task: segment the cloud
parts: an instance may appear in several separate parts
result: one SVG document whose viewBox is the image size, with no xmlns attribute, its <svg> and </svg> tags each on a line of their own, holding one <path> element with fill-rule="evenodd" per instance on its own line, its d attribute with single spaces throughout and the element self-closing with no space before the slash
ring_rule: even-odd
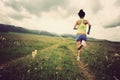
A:
<svg viewBox="0 0 120 80">
<path fill-rule="evenodd" d="M 21 20 L 25 18 L 26 17 L 19 14 L 11 14 L 10 17 L 16 20 Z"/>
<path fill-rule="evenodd" d="M 118 17 L 118 18 L 114 20 L 108 24 L 103 27 L 107 28 L 111 28 L 120 26 L 120 17 Z"/>
<path fill-rule="evenodd" d="M 120 7 L 116 6 L 115 4 L 116 0 L 113 0 L 108 3 L 109 0 L 105 0 L 107 1 L 102 1 L 99 3 L 103 6 L 102 7 L 96 14 L 92 13 L 94 14 L 90 14 L 92 15 L 91 19 L 93 19 L 93 22 L 96 26 L 99 25 L 104 28 L 114 28 L 120 25 L 120 16 L 119 11 L 120 13 Z"/>
<path fill-rule="evenodd" d="M 19 11 L 21 10 L 21 3 L 16 0 L 6 0 L 4 1 L 3 1 L 6 6 L 11 7 L 16 10 Z"/>
<path fill-rule="evenodd" d="M 53 1 L 49 0 L 43 0 L 45 1 L 41 0 L 33 0 L 35 1 L 31 0 L 26 0 L 22 1 L 18 0 L 9 0 L 11 1 L 7 1 L 4 3 L 8 6 L 13 8 L 18 11 L 21 11 L 21 8 L 23 8 L 27 10 L 29 12 L 33 14 L 38 15 L 42 12 L 44 11 L 47 12 L 52 9 L 56 9 L 57 6 L 60 6 L 65 8 L 67 1 L 68 0 L 51 0 Z"/>
<path fill-rule="evenodd" d="M 0 17 L 0 23 L 1 23 L 4 24 L 2 23 L 6 24 L 10 24 L 11 23 L 9 19 L 9 17 L 5 16 L 0 14 L 2 17 Z"/>
<path fill-rule="evenodd" d="M 116 0 L 115 5 L 119 7 L 120 7 L 120 0 Z"/>
<path fill-rule="evenodd" d="M 10 8 L 6 8 L 4 4 L 0 1 L 0 23 L 9 24 L 11 23 L 9 19 L 10 19 L 8 15 L 9 12 L 15 12 Z"/>
<path fill-rule="evenodd" d="M 92 0 L 92 2 L 90 2 L 92 7 L 91 8 L 91 9 L 93 12 L 95 14 L 100 11 L 103 7 L 100 1 L 98 0 Z M 89 4 L 89 3 L 88 2 L 88 4 Z"/>
</svg>

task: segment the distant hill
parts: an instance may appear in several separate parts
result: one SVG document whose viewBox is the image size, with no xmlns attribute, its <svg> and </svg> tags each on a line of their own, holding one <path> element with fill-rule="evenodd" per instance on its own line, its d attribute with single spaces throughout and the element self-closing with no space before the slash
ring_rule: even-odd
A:
<svg viewBox="0 0 120 80">
<path fill-rule="evenodd" d="M 11 25 L 0 24 L 0 32 L 16 32 L 29 33 L 29 30 L 28 30 L 24 28 Z"/>
<path fill-rule="evenodd" d="M 54 33 L 52 33 L 45 31 L 35 30 L 31 30 L 27 29 L 17 26 L 12 25 L 0 24 L 0 32 L 14 32 L 27 33 L 36 34 L 41 35 L 52 36 L 55 37 L 53 36 L 57 37 L 56 36 L 58 37 L 58 35 Z"/>
</svg>

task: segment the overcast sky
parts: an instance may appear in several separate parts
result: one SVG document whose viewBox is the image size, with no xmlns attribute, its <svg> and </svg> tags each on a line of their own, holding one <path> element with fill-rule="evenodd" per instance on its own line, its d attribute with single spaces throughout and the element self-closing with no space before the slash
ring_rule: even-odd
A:
<svg viewBox="0 0 120 80">
<path fill-rule="evenodd" d="M 79 18 L 77 14 L 80 9 L 83 9 L 86 13 L 85 19 L 87 19 L 92 25 L 91 34 L 87 36 L 101 39 L 105 39 L 113 41 L 120 41 L 120 0 L 0 0 L 0 23 L 3 24 L 7 24 L 19 26 L 30 29 L 45 30 L 51 32 L 53 32 L 59 34 L 75 34 L 75 32 L 73 29 L 73 27 L 75 23 Z"/>
</svg>

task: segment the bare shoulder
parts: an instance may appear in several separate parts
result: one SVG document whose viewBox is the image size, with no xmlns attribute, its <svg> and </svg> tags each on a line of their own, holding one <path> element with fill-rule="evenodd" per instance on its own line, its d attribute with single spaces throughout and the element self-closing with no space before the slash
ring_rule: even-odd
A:
<svg viewBox="0 0 120 80">
<path fill-rule="evenodd" d="M 78 20 L 77 19 L 76 24 L 80 24 L 80 22 L 82 21 Z"/>
<path fill-rule="evenodd" d="M 85 19 L 84 22 L 86 24 L 90 24 L 88 20 Z"/>
</svg>

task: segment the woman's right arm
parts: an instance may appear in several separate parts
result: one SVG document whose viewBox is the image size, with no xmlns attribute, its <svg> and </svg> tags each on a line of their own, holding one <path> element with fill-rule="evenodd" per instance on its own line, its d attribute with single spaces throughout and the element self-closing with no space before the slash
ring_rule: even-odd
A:
<svg viewBox="0 0 120 80">
<path fill-rule="evenodd" d="M 78 22 L 76 20 L 76 22 L 73 29 L 76 30 L 77 30 L 77 26 Z"/>
</svg>

